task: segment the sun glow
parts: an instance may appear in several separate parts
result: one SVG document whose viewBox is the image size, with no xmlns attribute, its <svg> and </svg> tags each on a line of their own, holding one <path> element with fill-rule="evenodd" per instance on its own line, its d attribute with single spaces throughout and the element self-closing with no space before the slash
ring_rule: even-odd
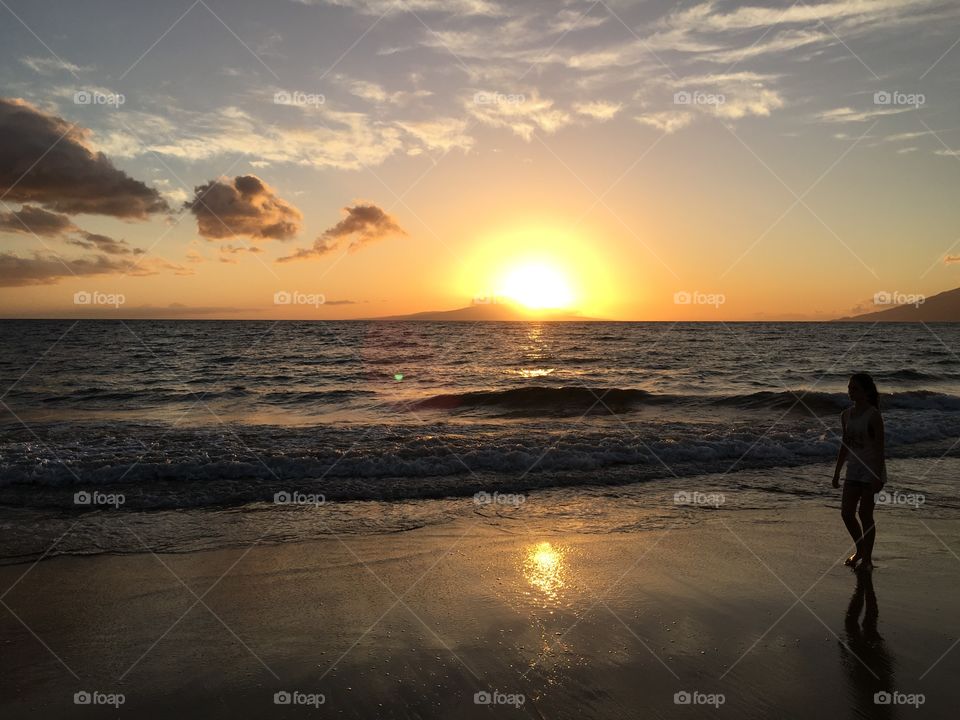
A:
<svg viewBox="0 0 960 720">
<path fill-rule="evenodd" d="M 579 233 L 559 225 L 532 221 L 511 223 L 509 227 L 492 228 L 476 236 L 470 253 L 465 253 L 455 276 L 451 276 L 452 295 L 464 298 L 481 298 L 487 303 L 501 300 L 514 305 L 534 317 L 558 312 L 590 317 L 602 317 L 608 314 L 620 295 L 623 287 L 619 268 L 609 266 L 586 227 Z"/>
<path fill-rule="evenodd" d="M 497 290 L 497 295 L 534 310 L 569 308 L 574 303 L 574 294 L 566 275 L 560 270 L 547 263 L 539 262 L 529 262 L 512 267 L 506 271 Z"/>
</svg>

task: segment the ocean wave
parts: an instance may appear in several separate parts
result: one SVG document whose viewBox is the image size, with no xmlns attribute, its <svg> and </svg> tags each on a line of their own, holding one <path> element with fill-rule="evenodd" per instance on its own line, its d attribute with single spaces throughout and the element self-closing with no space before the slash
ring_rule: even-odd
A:
<svg viewBox="0 0 960 720">
<path fill-rule="evenodd" d="M 394 426 L 370 425 L 348 430 L 331 427 L 240 426 L 174 429 L 146 426 L 85 428 L 81 426 L 37 427 L 38 437 L 24 431 L 0 446 L 0 504 L 29 505 L 42 501 L 43 490 L 60 490 L 59 503 L 68 489 L 117 488 L 126 493 L 140 493 L 152 487 L 150 506 L 225 504 L 251 501 L 271 487 L 308 487 L 336 499 L 390 499 L 460 493 L 475 484 L 477 474 L 519 479 L 533 487 L 554 485 L 562 475 L 575 472 L 588 479 L 613 468 L 628 468 L 634 478 L 679 476 L 753 468 L 782 467 L 830 461 L 838 450 L 837 424 L 796 417 L 774 423 L 710 422 L 631 422 L 629 427 L 614 423 L 599 427 L 571 423 L 558 431 L 555 421 L 515 425 L 487 423 Z M 890 456 L 941 456 L 960 434 L 960 415 L 940 412 L 891 417 L 887 423 L 887 445 Z"/>
<path fill-rule="evenodd" d="M 569 414 L 625 412 L 647 406 L 669 406 L 693 408 L 700 406 L 726 407 L 747 410 L 774 410 L 791 409 L 799 413 L 821 415 L 838 413 L 852 403 L 846 394 L 807 390 L 759 391 L 751 393 L 723 395 L 697 394 L 665 394 L 636 389 L 593 387 L 574 387 L 529 386 L 504 390 L 474 391 L 436 395 L 407 404 L 411 409 L 453 411 L 485 410 L 524 414 Z M 881 406 L 885 409 L 960 411 L 960 397 L 926 390 L 917 390 L 882 394 Z"/>
</svg>

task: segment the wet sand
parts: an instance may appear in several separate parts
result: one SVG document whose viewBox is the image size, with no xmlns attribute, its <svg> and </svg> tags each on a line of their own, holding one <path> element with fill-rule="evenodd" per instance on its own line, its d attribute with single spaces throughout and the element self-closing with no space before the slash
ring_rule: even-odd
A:
<svg viewBox="0 0 960 720">
<path fill-rule="evenodd" d="M 834 507 L 811 504 L 786 510 L 704 511 L 698 523 L 656 530 L 599 534 L 561 533 L 521 522 L 497 527 L 468 519 L 403 533 L 183 554 L 63 557 L 0 568 L 2 646 L 0 712 L 3 717 L 294 718 L 605 717 L 739 717 L 743 718 L 952 717 L 958 702 L 960 566 L 960 529 L 956 522 L 903 512 L 878 513 L 880 532 L 873 578 L 859 578 L 841 565 L 850 544 Z M 923 699 L 923 705 L 875 705 L 875 692 L 893 691 L 898 702 Z M 101 702 L 124 700 L 122 706 L 74 704 L 74 694 L 87 691 Z M 487 691 L 499 705 L 476 705 L 475 695 Z M 289 693 L 295 705 L 274 704 L 277 692 Z"/>
</svg>

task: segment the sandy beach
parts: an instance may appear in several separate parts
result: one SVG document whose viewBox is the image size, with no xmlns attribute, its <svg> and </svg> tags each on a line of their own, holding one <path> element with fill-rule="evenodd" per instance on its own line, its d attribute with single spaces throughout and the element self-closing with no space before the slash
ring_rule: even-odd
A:
<svg viewBox="0 0 960 720">
<path fill-rule="evenodd" d="M 956 614 L 960 561 L 951 550 L 960 539 L 957 523 L 906 510 L 882 513 L 873 577 L 858 577 L 840 563 L 849 544 L 833 505 L 821 502 L 769 510 L 702 511 L 696 522 L 637 532 L 559 533 L 537 523 L 490 523 L 467 518 L 408 532 L 193 553 L 54 558 L 0 568 L 3 598 L 2 708 L 4 717 L 273 717 L 422 718 L 469 717 L 711 717 L 949 717 L 960 698 L 954 679 L 960 667 L 960 652 L 952 652 L 960 627 Z M 891 692 L 892 705 L 875 704 L 875 692 Z M 77 692 L 91 692 L 91 705 L 75 704 Z"/>
</svg>

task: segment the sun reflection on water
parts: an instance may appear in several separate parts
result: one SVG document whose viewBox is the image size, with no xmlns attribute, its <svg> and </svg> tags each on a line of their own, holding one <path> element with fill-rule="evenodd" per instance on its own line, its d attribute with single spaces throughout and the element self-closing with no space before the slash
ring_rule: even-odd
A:
<svg viewBox="0 0 960 720">
<path fill-rule="evenodd" d="M 549 542 L 544 541 L 530 547 L 527 551 L 523 564 L 523 574 L 528 583 L 546 600 L 553 602 L 557 601 L 566 584 L 567 569 L 565 559 L 565 551 L 554 546 Z"/>
</svg>

